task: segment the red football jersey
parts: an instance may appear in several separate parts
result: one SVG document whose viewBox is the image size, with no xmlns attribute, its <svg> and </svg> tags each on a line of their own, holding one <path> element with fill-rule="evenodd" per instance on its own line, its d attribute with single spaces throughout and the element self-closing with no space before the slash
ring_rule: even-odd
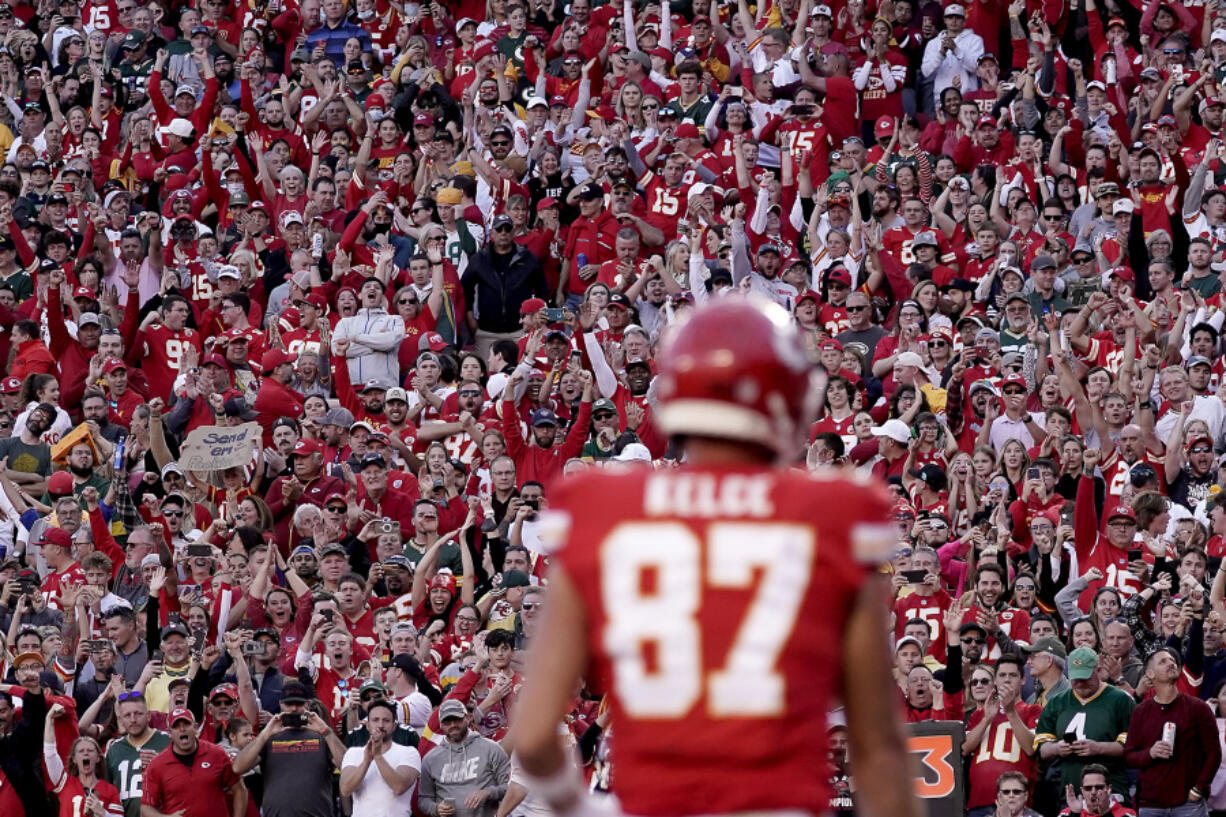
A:
<svg viewBox="0 0 1226 817">
<path fill-rule="evenodd" d="M 1018 737 L 1004 712 L 998 707 L 993 714 L 993 719 L 972 759 L 968 776 L 970 789 L 967 808 L 975 808 L 995 804 L 997 796 L 997 781 L 1001 774 L 1011 771 L 1021 772 L 1032 783 L 1035 779 L 1035 759 L 1024 751 Z M 1016 706 L 1019 717 L 1030 729 L 1034 729 L 1042 709 L 1041 705 L 1018 702 Z M 976 708 L 970 715 L 967 725 L 968 732 L 974 729 L 984 718 L 984 710 Z"/>
<path fill-rule="evenodd" d="M 797 808 L 819 814 L 828 804 L 827 750 L 821 739 L 832 698 L 839 693 L 844 629 L 858 591 L 897 538 L 886 522 L 892 500 L 874 483 L 757 468 L 684 468 L 666 471 L 611 474 L 594 472 L 561 482 L 553 491 L 548 529 L 559 545 L 559 558 L 585 604 L 593 679 L 607 680 L 613 714 L 615 786 L 625 812 L 650 817 L 694 812 L 697 791 L 705 814 Z"/>
<path fill-rule="evenodd" d="M 164 400 L 169 400 L 172 387 L 175 379 L 179 373 L 184 349 L 189 344 L 195 346 L 198 352 L 203 348 L 200 334 L 195 329 L 187 328 L 177 332 L 159 323 L 155 323 L 144 329 L 136 346 L 144 360 L 143 370 L 147 373 L 150 386 L 150 397 L 160 397 Z"/>
</svg>

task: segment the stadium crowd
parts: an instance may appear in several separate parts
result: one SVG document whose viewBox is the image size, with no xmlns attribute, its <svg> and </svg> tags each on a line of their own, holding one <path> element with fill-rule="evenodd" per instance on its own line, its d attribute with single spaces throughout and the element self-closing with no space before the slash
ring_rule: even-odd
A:
<svg viewBox="0 0 1226 817">
<path fill-rule="evenodd" d="M 715 299 L 754 297 L 801 332 L 823 400 L 807 439 L 785 463 L 794 469 L 857 469 L 882 479 L 896 496 L 897 548 L 881 570 L 892 589 L 891 647 L 902 720 L 965 723 L 966 812 L 973 817 L 1191 817 L 1226 812 L 1226 390 L 1222 387 L 1226 267 L 1226 11 L 1217 0 L 972 0 L 968 2 L 763 0 L 570 0 L 198 0 L 0 2 L 0 748 L 0 813 L 6 817 L 544 816 L 506 739 L 549 591 L 550 494 L 565 476 L 591 469 L 675 468 L 677 447 L 652 416 L 669 397 L 655 377 L 673 328 Z M 591 678 L 563 726 L 594 792 L 618 792 L 609 703 Z M 829 723 L 832 811 L 852 814 L 859 782 L 837 711 Z M 196 470 L 221 426 L 255 441 L 222 467 Z M 694 495 L 712 513 L 745 497 Z"/>
</svg>

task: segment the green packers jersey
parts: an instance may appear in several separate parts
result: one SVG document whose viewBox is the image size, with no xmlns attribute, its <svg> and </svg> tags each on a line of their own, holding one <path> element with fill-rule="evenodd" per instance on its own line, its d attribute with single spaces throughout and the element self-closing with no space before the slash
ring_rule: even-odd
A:
<svg viewBox="0 0 1226 817">
<path fill-rule="evenodd" d="M 1103 685 L 1099 692 L 1086 701 L 1079 700 L 1071 688 L 1050 699 L 1042 711 L 1035 732 L 1035 748 L 1046 742 L 1063 740 L 1070 732 L 1078 740 L 1125 743 L 1130 719 L 1135 703 L 1131 696 L 1110 685 Z M 1128 794 L 1128 782 L 1123 757 L 1084 757 L 1068 756 L 1050 761 L 1059 764 L 1061 786 L 1069 784 L 1079 787 L 1082 767 L 1090 763 L 1100 763 L 1110 771 L 1112 788 L 1117 793 Z"/>
<path fill-rule="evenodd" d="M 141 757 L 141 751 L 150 751 L 156 754 L 167 748 L 170 744 L 169 736 L 164 732 L 155 730 L 152 736 L 139 748 L 132 744 L 127 736 L 111 741 L 106 751 L 106 763 L 109 780 L 118 790 L 126 817 L 140 817 L 141 807 L 143 772 Z"/>
</svg>

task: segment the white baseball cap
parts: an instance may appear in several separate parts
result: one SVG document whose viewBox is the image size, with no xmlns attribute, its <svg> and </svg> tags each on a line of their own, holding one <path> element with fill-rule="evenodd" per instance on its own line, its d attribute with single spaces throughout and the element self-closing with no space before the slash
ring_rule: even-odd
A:
<svg viewBox="0 0 1226 817">
<path fill-rule="evenodd" d="M 907 424 L 897 419 L 890 419 L 880 426 L 873 428 L 871 432 L 874 436 L 883 437 L 887 437 L 901 444 L 906 444 L 910 438 L 910 429 Z"/>
</svg>

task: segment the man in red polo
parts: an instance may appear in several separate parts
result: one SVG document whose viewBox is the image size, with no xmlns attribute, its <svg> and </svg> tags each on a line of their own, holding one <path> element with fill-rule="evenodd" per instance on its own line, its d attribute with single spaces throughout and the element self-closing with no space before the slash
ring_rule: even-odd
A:
<svg viewBox="0 0 1226 817">
<path fill-rule="evenodd" d="M 153 758 L 144 774 L 144 785 L 141 803 L 143 814 L 150 815 L 150 809 L 159 815 L 178 815 L 182 817 L 241 817 L 246 813 L 248 793 L 240 775 L 233 771 L 228 753 L 217 745 L 200 741 L 197 735 L 195 717 L 189 709 L 180 707 L 170 711 L 170 746 Z"/>
<path fill-rule="evenodd" d="M 272 446 L 272 425 L 280 417 L 297 417 L 302 414 L 304 397 L 288 386 L 293 377 L 293 363 L 299 357 L 295 354 L 289 354 L 281 349 L 271 349 L 263 354 L 261 360 L 262 379 L 255 401 L 254 407 L 257 413 L 256 421 L 262 426 L 265 446 Z"/>
</svg>

